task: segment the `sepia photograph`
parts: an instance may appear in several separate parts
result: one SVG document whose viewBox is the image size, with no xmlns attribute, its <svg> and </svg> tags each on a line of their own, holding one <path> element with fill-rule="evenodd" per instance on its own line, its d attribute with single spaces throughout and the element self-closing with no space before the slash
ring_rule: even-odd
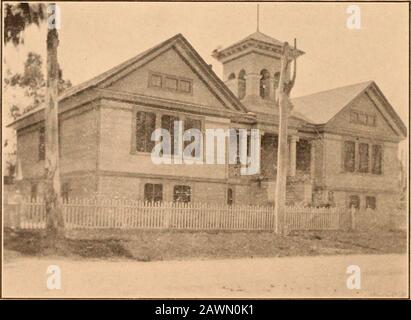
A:
<svg viewBox="0 0 411 320">
<path fill-rule="evenodd" d="M 2 238 L 1 299 L 250 299 L 233 304 L 210 302 L 194 309 L 184 303 L 177 307 L 159 303 L 151 312 L 152 316 L 255 315 L 254 299 L 410 299 L 409 257 L 409 185 L 410 7 L 408 2 L 90 2 L 3 2 L 2 7 Z"/>
</svg>

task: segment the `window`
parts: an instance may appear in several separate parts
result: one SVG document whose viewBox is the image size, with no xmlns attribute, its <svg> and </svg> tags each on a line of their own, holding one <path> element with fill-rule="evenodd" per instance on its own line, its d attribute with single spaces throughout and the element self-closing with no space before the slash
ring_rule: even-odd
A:
<svg viewBox="0 0 411 320">
<path fill-rule="evenodd" d="M 183 79 L 179 77 L 170 75 L 166 75 L 157 73 L 149 74 L 149 87 L 160 88 L 171 90 L 178 92 L 185 93 L 191 93 L 193 85 L 192 84 L 192 80 L 187 79 Z"/>
<path fill-rule="evenodd" d="M 366 143 L 360 143 L 359 146 L 359 172 L 366 173 L 369 171 L 368 165 L 369 161 L 369 145 Z"/>
<path fill-rule="evenodd" d="M 180 91 L 187 93 L 190 93 L 191 91 L 191 82 L 186 80 L 180 80 L 179 83 L 179 87 Z"/>
<path fill-rule="evenodd" d="M 381 145 L 373 145 L 372 148 L 372 159 L 373 157 L 372 166 L 372 173 L 375 174 L 382 174 L 382 149 Z"/>
<path fill-rule="evenodd" d="M 168 131 L 170 135 L 170 144 L 171 142 L 170 150 L 172 156 L 174 153 L 174 122 L 179 120 L 179 118 L 175 116 L 169 115 L 163 115 L 161 118 L 161 128 L 164 129 L 168 130 Z"/>
<path fill-rule="evenodd" d="M 328 191 L 328 203 L 332 205 L 334 205 L 334 192 L 332 191 Z"/>
<path fill-rule="evenodd" d="M 310 172 L 311 160 L 311 144 L 309 140 L 301 139 L 300 138 L 298 142 L 297 140 L 296 151 L 296 170 L 308 173 Z"/>
<path fill-rule="evenodd" d="M 275 99 L 276 91 L 278 89 L 280 76 L 280 72 L 276 72 L 274 75 L 274 97 Z"/>
<path fill-rule="evenodd" d="M 62 184 L 61 189 L 61 195 L 62 199 L 64 202 L 68 202 L 70 189 L 70 184 L 67 182 L 66 182 Z"/>
<path fill-rule="evenodd" d="M 182 202 L 187 203 L 191 201 L 191 188 L 190 186 L 182 185 L 175 185 L 174 188 L 173 197 L 175 202 Z"/>
<path fill-rule="evenodd" d="M 246 84 L 245 75 L 246 75 L 244 70 L 241 70 L 238 77 L 238 97 L 240 100 L 244 98 L 246 94 Z"/>
<path fill-rule="evenodd" d="M 228 80 L 232 80 L 235 79 L 236 75 L 235 77 L 235 73 L 231 73 L 228 77 Z"/>
<path fill-rule="evenodd" d="M 353 208 L 358 209 L 360 208 L 360 199 L 358 195 L 351 195 L 349 198 L 349 208 L 355 207 Z"/>
<path fill-rule="evenodd" d="M 376 124 L 376 117 L 377 116 L 358 111 L 351 111 L 350 114 L 350 122 L 352 123 L 370 126 L 375 126 Z"/>
<path fill-rule="evenodd" d="M 357 171 L 363 173 L 382 174 L 382 145 L 373 145 L 366 143 L 358 143 L 358 149 L 356 152 L 356 143 L 352 141 L 344 141 L 344 170 L 347 172 L 353 172 Z M 356 165 L 356 156 L 358 159 L 358 165 Z"/>
<path fill-rule="evenodd" d="M 375 210 L 376 208 L 376 198 L 373 196 L 367 196 L 366 199 L 366 209 L 370 209 Z"/>
<path fill-rule="evenodd" d="M 175 90 L 177 90 L 178 86 L 178 80 L 177 78 L 169 77 L 167 76 L 165 79 L 165 88 Z"/>
<path fill-rule="evenodd" d="M 264 99 L 268 99 L 270 95 L 270 76 L 269 72 L 265 69 L 263 69 L 260 73 L 260 97 Z"/>
<path fill-rule="evenodd" d="M 152 134 L 155 129 L 155 125 L 156 117 L 155 113 L 150 112 L 146 112 L 138 111 L 136 117 L 136 150 L 140 152 L 151 152 L 154 147 L 155 143 L 151 139 Z"/>
<path fill-rule="evenodd" d="M 38 144 L 39 152 L 39 160 L 45 160 L 45 150 L 46 152 L 45 143 L 45 127 L 41 127 L 39 130 L 39 146 Z"/>
<path fill-rule="evenodd" d="M 376 117 L 371 115 L 367 115 L 367 125 L 371 126 L 375 126 L 376 124 Z"/>
<path fill-rule="evenodd" d="M 163 199 L 163 188 L 162 184 L 156 184 L 147 183 L 144 187 L 144 200 L 150 202 L 161 202 Z"/>
<path fill-rule="evenodd" d="M 151 74 L 150 79 L 150 86 L 155 87 L 160 87 L 161 89 L 162 85 L 162 76 L 157 74 Z"/>
<path fill-rule="evenodd" d="M 345 141 L 344 144 L 344 170 L 348 172 L 354 172 L 355 170 L 355 142 L 351 141 Z"/>
<path fill-rule="evenodd" d="M 234 201 L 233 196 L 233 192 L 232 188 L 228 188 L 227 191 L 227 205 L 233 205 Z"/>
<path fill-rule="evenodd" d="M 359 114 L 358 121 L 358 123 L 362 124 L 366 124 L 367 120 L 367 115 L 365 114 L 361 114 L 363 113 Z"/>
<path fill-rule="evenodd" d="M 350 115 L 350 122 L 354 123 L 358 123 L 358 116 L 359 116 L 357 112 L 351 112 Z"/>
<path fill-rule="evenodd" d="M 192 129 L 196 129 L 200 131 L 201 133 L 202 125 L 201 120 L 198 119 L 186 118 L 184 122 L 184 131 Z M 184 141 L 184 149 L 194 141 L 195 141 L 195 137 L 193 135 L 191 138 L 191 141 Z M 191 149 L 191 155 L 192 157 L 196 157 L 195 150 L 194 148 L 192 151 Z M 199 147 L 199 150 L 201 150 L 201 144 Z"/>
<path fill-rule="evenodd" d="M 32 202 L 36 202 L 38 194 L 38 185 L 36 183 L 32 183 L 31 185 L 30 194 L 30 198 Z"/>
</svg>

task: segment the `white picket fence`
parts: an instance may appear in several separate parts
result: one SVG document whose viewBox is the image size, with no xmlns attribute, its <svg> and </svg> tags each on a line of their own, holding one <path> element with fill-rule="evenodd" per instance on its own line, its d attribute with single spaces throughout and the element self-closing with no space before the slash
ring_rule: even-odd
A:
<svg viewBox="0 0 411 320">
<path fill-rule="evenodd" d="M 173 229 L 196 230 L 274 230 L 276 221 L 274 213 L 274 207 L 270 206 L 236 205 L 231 206 L 219 204 L 189 203 L 179 203 L 171 202 L 151 203 L 126 199 L 86 199 L 74 198 L 64 202 L 62 209 L 66 229 L 82 229 L 86 228 L 93 229 L 113 228 L 126 229 Z M 349 212 L 344 208 L 322 208 L 286 207 L 286 222 L 289 230 L 336 230 L 342 228 Z M 24 201 L 23 203 L 5 206 L 5 210 L 10 211 L 8 224 L 24 229 L 45 229 L 46 221 L 45 207 L 43 201 Z"/>
</svg>

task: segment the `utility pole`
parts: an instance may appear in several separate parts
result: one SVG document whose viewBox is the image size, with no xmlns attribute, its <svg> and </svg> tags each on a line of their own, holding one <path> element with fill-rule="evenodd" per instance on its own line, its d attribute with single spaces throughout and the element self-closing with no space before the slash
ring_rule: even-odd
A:
<svg viewBox="0 0 411 320">
<path fill-rule="evenodd" d="M 62 215 L 62 201 L 60 193 L 59 147 L 58 134 L 58 83 L 60 70 L 57 55 L 57 50 L 59 43 L 57 28 L 55 24 L 49 22 L 47 34 L 47 86 L 46 95 L 45 118 L 45 141 L 46 151 L 45 164 L 46 182 L 45 199 L 46 217 L 47 221 L 46 225 L 47 231 L 47 235 L 51 237 L 60 237 L 64 235 L 64 221 Z M 51 19 L 56 9 L 56 5 L 53 3 L 48 5 L 49 19 Z"/>
<path fill-rule="evenodd" d="M 294 51 L 293 53 L 287 42 L 284 42 L 281 59 L 281 66 L 279 84 L 277 95 L 278 98 L 277 103 L 279 107 L 279 129 L 278 146 L 277 169 L 275 201 L 276 233 L 282 235 L 286 234 L 285 225 L 285 213 L 286 191 L 287 168 L 288 152 L 287 136 L 288 116 L 292 108 L 292 105 L 290 101 L 290 93 L 294 85 L 296 76 L 296 58 L 297 54 L 296 49 L 296 41 L 294 38 Z M 290 67 L 292 59 L 294 62 L 294 69 L 292 78 L 290 80 Z"/>
</svg>

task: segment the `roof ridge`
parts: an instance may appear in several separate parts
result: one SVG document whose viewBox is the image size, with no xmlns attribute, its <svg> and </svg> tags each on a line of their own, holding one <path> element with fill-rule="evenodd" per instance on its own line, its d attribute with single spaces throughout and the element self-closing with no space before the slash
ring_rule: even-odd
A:
<svg viewBox="0 0 411 320">
<path fill-rule="evenodd" d="M 328 89 L 311 93 L 304 95 L 296 97 L 291 98 L 291 100 L 302 98 L 304 98 L 319 94 L 324 93 L 330 92 L 336 90 L 343 89 L 345 88 L 358 86 L 367 84 L 367 86 L 375 82 L 372 80 L 367 80 L 369 81 L 365 81 L 353 84 L 345 85 Z"/>
</svg>

